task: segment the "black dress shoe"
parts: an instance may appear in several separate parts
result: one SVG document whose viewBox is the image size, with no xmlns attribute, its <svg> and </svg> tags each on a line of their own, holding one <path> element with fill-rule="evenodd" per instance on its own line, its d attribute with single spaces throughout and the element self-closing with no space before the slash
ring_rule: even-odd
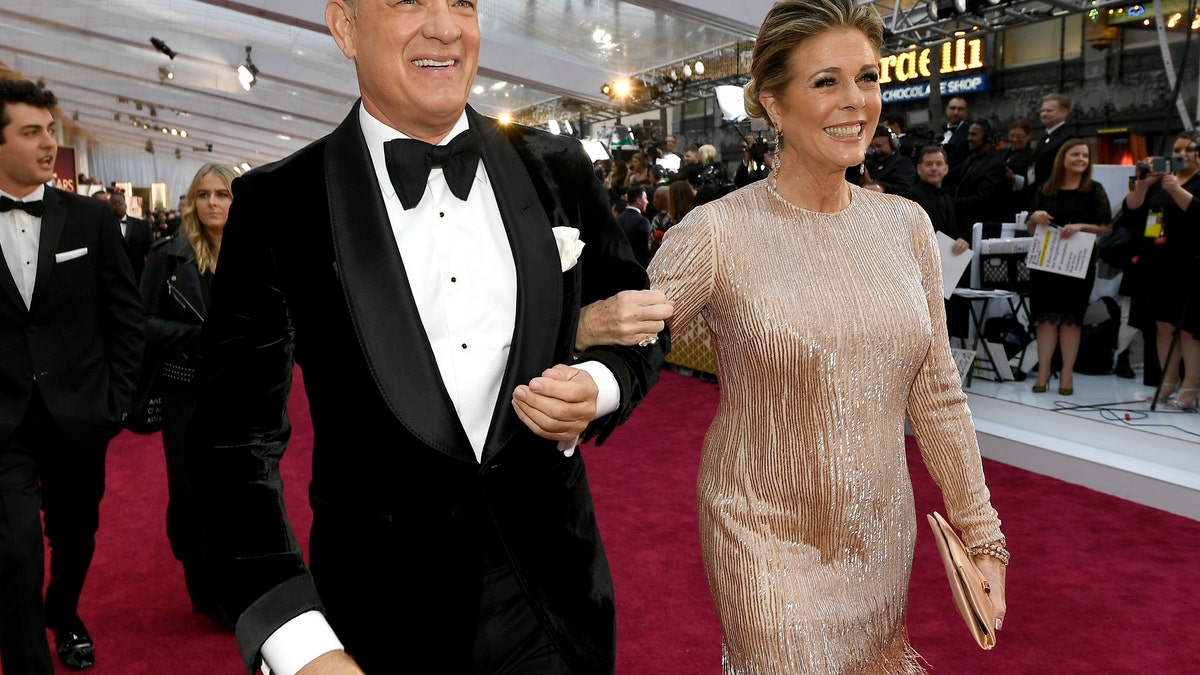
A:
<svg viewBox="0 0 1200 675">
<path fill-rule="evenodd" d="M 59 658 L 66 667 L 75 670 L 84 670 L 92 667 L 95 663 L 94 646 L 92 639 L 80 618 L 76 616 L 69 628 L 65 630 L 55 630 L 56 647 Z"/>
<path fill-rule="evenodd" d="M 1117 357 L 1114 373 L 1117 377 L 1125 379 L 1132 379 L 1136 376 L 1135 372 L 1131 367 L 1129 361 L 1129 355 L 1128 351 L 1123 351 Z"/>
</svg>

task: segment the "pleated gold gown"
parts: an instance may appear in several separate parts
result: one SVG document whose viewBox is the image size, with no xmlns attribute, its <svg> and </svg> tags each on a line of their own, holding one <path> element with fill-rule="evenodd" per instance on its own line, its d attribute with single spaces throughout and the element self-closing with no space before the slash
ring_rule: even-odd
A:
<svg viewBox="0 0 1200 675">
<path fill-rule="evenodd" d="M 904 420 L 909 417 L 926 463 L 943 492 L 948 518 L 963 530 L 967 546 L 1002 539 L 998 517 L 990 503 L 973 426 L 946 336 L 940 265 L 934 232 L 925 213 L 909 200 L 852 187 L 851 205 L 839 213 L 827 214 L 798 209 L 761 181 L 694 210 L 668 233 L 650 268 L 652 284 L 676 303 L 671 329 L 678 332 L 699 314 L 708 322 L 721 392 L 719 408 L 704 440 L 697 495 L 704 567 L 723 630 L 725 673 L 747 674 L 921 673 L 920 659 L 909 645 L 904 620 L 916 530 L 911 483 L 906 464 Z M 946 588 L 947 634 L 969 639 L 952 607 Z"/>
</svg>

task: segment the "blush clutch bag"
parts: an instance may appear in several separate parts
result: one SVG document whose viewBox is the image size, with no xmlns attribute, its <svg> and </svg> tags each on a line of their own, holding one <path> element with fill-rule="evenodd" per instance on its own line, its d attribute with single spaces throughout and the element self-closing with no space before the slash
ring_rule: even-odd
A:
<svg viewBox="0 0 1200 675">
<path fill-rule="evenodd" d="M 940 556 L 946 569 L 955 608 L 963 619 L 977 644 L 984 650 L 990 650 L 996 645 L 995 615 L 987 589 L 986 579 L 975 564 L 971 556 L 951 526 L 937 511 L 927 516 L 934 534 Z"/>
</svg>

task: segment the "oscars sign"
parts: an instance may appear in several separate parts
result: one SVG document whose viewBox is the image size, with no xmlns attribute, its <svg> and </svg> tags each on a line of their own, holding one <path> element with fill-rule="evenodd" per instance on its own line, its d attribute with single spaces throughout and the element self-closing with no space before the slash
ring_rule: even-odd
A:
<svg viewBox="0 0 1200 675">
<path fill-rule="evenodd" d="M 983 38 L 972 38 L 960 37 L 935 47 L 915 48 L 899 53 L 881 57 L 879 82 L 883 90 L 883 102 L 888 103 L 929 97 L 929 85 L 927 81 L 935 69 L 940 77 L 960 73 L 965 75 L 940 80 L 940 90 L 943 95 L 950 95 L 975 92 L 985 90 L 987 86 L 987 74 L 982 71 L 986 66 L 983 56 L 985 44 Z"/>
</svg>

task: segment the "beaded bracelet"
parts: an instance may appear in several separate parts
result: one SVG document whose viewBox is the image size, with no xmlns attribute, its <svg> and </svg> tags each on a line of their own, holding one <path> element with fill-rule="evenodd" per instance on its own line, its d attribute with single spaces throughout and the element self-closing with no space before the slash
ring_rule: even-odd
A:
<svg viewBox="0 0 1200 675">
<path fill-rule="evenodd" d="M 1010 553 L 1003 545 L 993 542 L 988 543 L 973 547 L 968 549 L 972 556 L 990 556 L 997 559 L 1005 566 L 1009 565 Z"/>
</svg>

